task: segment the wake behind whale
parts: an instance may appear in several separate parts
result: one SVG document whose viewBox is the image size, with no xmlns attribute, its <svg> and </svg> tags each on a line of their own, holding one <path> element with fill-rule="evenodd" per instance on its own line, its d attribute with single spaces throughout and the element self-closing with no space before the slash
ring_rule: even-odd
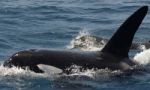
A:
<svg viewBox="0 0 150 90">
<path fill-rule="evenodd" d="M 70 71 L 66 71 L 66 68 L 71 66 L 73 64 L 81 66 L 85 69 L 88 68 L 97 68 L 101 69 L 108 68 L 112 70 L 120 70 L 124 72 L 129 72 L 135 69 L 135 66 L 138 64 L 129 59 L 128 53 L 134 36 L 134 35 L 136 31 L 137 31 L 145 16 L 147 14 L 148 8 L 147 6 L 144 6 L 139 9 L 126 20 L 120 27 L 117 31 L 112 37 L 101 51 L 91 52 L 78 51 L 66 50 L 39 50 L 35 49 L 22 51 L 15 54 L 7 60 L 4 64 L 4 66 L 9 67 L 10 67 L 14 66 L 23 68 L 27 67 L 31 70 L 38 73 L 42 73 L 45 72 L 40 69 L 39 69 L 37 65 L 40 64 L 50 65 L 61 69 L 65 72 L 67 73 Z"/>
</svg>

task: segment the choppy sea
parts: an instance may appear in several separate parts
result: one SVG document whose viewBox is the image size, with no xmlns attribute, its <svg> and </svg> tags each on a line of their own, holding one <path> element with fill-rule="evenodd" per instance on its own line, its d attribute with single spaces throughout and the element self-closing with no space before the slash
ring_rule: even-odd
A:
<svg viewBox="0 0 150 90">
<path fill-rule="evenodd" d="M 87 70 L 83 72 L 78 72 L 68 75 L 61 75 L 57 73 L 57 69 L 51 67 L 51 71 L 48 69 L 46 73 L 42 74 L 38 74 L 33 72 L 29 70 L 25 70 L 13 67 L 12 69 L 3 67 L 3 62 L 9 58 L 13 53 L 23 50 L 35 48 L 33 49 L 70 49 L 75 45 L 71 42 L 74 42 L 75 38 L 85 35 L 92 35 L 101 37 L 109 39 L 117 29 L 126 19 L 129 16 L 136 10 L 142 6 L 147 4 L 150 8 L 150 0 L 0 0 L 0 64 L 0 90 L 111 90 L 149 90 L 150 86 L 150 72 L 145 72 L 141 74 L 134 74 L 129 76 L 125 76 L 117 77 L 113 74 L 119 73 L 119 71 L 111 71 L 107 69 L 93 70 Z M 135 36 L 134 41 L 137 42 L 145 42 L 150 40 L 150 10 L 147 15 Z M 130 58 L 134 58 L 138 62 L 143 65 L 147 68 L 150 68 L 150 49 L 140 51 L 130 51 Z M 90 50 L 98 50 L 100 49 L 90 46 Z"/>
</svg>

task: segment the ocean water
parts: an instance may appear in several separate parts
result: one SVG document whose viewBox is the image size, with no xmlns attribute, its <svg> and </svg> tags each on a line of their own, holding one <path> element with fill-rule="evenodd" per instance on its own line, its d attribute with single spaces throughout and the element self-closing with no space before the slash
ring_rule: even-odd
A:
<svg viewBox="0 0 150 90">
<path fill-rule="evenodd" d="M 78 66 L 75 66 L 75 73 L 68 75 L 62 75 L 58 74 L 59 70 L 50 66 L 51 70 L 48 69 L 46 73 L 42 74 L 37 74 L 29 70 L 23 70 L 15 67 L 11 68 L 6 68 L 2 66 L 3 62 L 9 58 L 13 54 L 19 51 L 33 48 L 36 49 L 70 49 L 73 45 L 73 40 L 81 35 L 85 35 L 89 34 L 106 38 L 110 38 L 117 29 L 126 18 L 139 8 L 144 5 L 148 5 L 150 7 L 150 0 L 0 0 L 0 64 L 0 90 L 111 90 L 149 90 L 150 86 L 150 72 L 144 72 L 139 74 L 135 74 L 128 76 L 124 76 L 116 77 L 117 74 L 120 74 L 120 71 L 111 71 L 107 69 L 101 70 L 87 70 L 83 72 L 78 72 Z M 148 14 L 144 20 L 138 31 L 135 36 L 134 41 L 137 42 L 145 42 L 150 40 L 150 9 Z M 150 49 L 142 51 L 130 51 L 131 58 L 134 58 L 138 63 L 142 65 L 146 68 L 150 68 L 149 64 L 150 62 Z M 90 47 L 90 50 L 99 50 L 99 48 Z"/>
</svg>

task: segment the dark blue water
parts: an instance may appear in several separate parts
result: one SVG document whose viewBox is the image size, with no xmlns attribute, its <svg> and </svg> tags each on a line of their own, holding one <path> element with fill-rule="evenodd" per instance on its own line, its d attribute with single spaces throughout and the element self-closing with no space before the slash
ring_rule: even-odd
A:
<svg viewBox="0 0 150 90">
<path fill-rule="evenodd" d="M 150 6 L 150 0 L 89 0 L 0 0 L 0 59 L 2 63 L 7 59 L 14 53 L 18 51 L 33 48 L 40 49 L 42 48 L 47 49 L 54 48 L 64 49 L 68 49 L 67 47 L 73 39 L 77 36 L 79 32 L 83 30 L 88 32 L 92 35 L 105 37 L 108 38 L 111 36 L 124 20 L 142 5 L 146 5 Z M 30 71 L 26 71 L 15 68 L 11 69 L 3 68 L 5 67 L 0 66 L 0 90 L 111 90 L 109 89 L 116 90 L 129 90 L 133 89 L 138 90 L 149 90 L 150 86 L 150 73 L 143 73 L 145 74 L 118 77 L 114 77 L 108 73 L 102 72 L 97 73 L 92 71 L 88 71 L 81 74 L 69 75 L 47 74 L 36 74 Z M 150 40 L 150 14 L 149 12 L 136 35 L 134 40 L 139 42 L 146 41 Z"/>
</svg>

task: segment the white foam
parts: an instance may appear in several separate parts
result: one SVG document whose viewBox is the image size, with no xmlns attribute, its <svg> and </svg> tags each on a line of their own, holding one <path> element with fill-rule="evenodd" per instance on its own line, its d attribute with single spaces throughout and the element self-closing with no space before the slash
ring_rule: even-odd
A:
<svg viewBox="0 0 150 90">
<path fill-rule="evenodd" d="M 136 54 L 133 59 L 134 59 L 134 61 L 142 65 L 146 65 L 150 64 L 150 49 L 146 49 L 148 50 L 145 50 L 141 52 Z"/>
<path fill-rule="evenodd" d="M 78 46 L 83 45 L 84 47 L 79 48 L 84 51 L 97 51 L 102 49 L 103 47 L 104 46 L 99 46 L 95 45 L 95 41 L 94 43 L 95 40 L 92 40 L 95 38 L 90 37 L 86 39 L 85 42 L 81 41 L 80 38 L 84 36 L 89 35 L 90 36 L 90 32 L 89 34 L 88 30 L 84 29 L 85 30 L 80 31 L 78 35 L 73 39 L 67 47 L 67 48 L 71 49 L 75 47 L 75 45 L 80 45 Z"/>
<path fill-rule="evenodd" d="M 47 72 L 43 73 L 36 73 L 32 71 L 30 71 L 27 67 L 25 70 L 20 68 L 14 67 L 10 68 L 4 67 L 1 63 L 0 68 L 0 77 L 4 77 L 8 76 L 13 77 L 11 76 L 15 77 L 13 76 L 20 77 L 28 77 L 33 78 L 37 77 L 40 78 L 38 77 L 43 78 L 47 78 L 51 80 L 53 80 L 55 78 L 59 77 L 59 75 L 52 72 L 51 73 Z"/>
<path fill-rule="evenodd" d="M 87 77 L 93 79 L 98 79 L 105 78 L 105 79 L 110 77 L 111 76 L 119 75 L 123 73 L 119 70 L 115 70 L 113 71 L 107 68 L 103 69 L 98 69 L 92 68 L 94 69 L 90 69 L 82 70 L 81 72 L 82 67 L 81 66 L 73 65 L 69 68 L 73 69 L 71 71 L 72 74 L 66 75 L 67 76 L 74 76 L 78 77 L 76 76 L 81 77 Z"/>
<path fill-rule="evenodd" d="M 76 37 L 72 40 L 71 41 L 69 45 L 66 47 L 70 49 L 74 48 L 74 45 L 75 39 L 79 39 L 81 37 L 86 35 L 90 35 L 90 33 L 85 29 L 84 29 L 80 31 Z"/>
<path fill-rule="evenodd" d="M 44 70 L 43 70 L 47 72 L 41 74 L 39 73 L 35 73 L 31 71 L 28 69 L 24 70 L 24 69 L 14 67 L 10 68 L 7 68 L 2 65 L 0 65 L 0 77 L 6 77 L 6 79 L 9 75 L 10 78 L 19 77 L 24 78 L 28 77 L 29 79 L 32 78 L 30 79 L 35 78 L 48 78 L 46 79 L 53 81 L 51 80 L 56 80 L 60 78 L 68 80 L 68 78 L 73 79 L 95 79 L 93 80 L 98 79 L 106 79 L 113 75 L 117 75 L 121 72 L 116 71 L 112 71 L 108 69 L 96 69 L 98 70 L 92 69 L 88 69 L 81 72 L 79 69 L 81 67 L 75 66 L 74 70 L 75 72 L 71 74 L 67 75 L 66 74 L 62 74 L 54 73 L 56 70 L 55 68 L 51 68 L 50 66 L 37 65 L 41 68 L 40 69 Z M 46 69 L 44 68 L 49 68 L 47 69 Z M 48 69 L 50 68 L 52 69 Z M 48 70 L 48 72 L 46 71 Z M 66 78 L 63 78 L 64 77 Z"/>
<path fill-rule="evenodd" d="M 145 45 L 141 45 L 140 44 L 139 49 L 143 51 L 143 50 L 147 50 L 146 49 Z"/>
<path fill-rule="evenodd" d="M 96 69 L 98 70 L 92 69 L 88 69 L 82 72 L 79 72 L 67 75 L 68 76 L 74 77 L 78 79 L 82 79 L 85 78 L 86 79 L 87 78 L 95 80 L 106 80 L 110 78 L 112 76 L 120 75 L 123 73 L 121 71 L 117 70 L 113 71 L 106 68 L 107 69 Z"/>
<path fill-rule="evenodd" d="M 26 75 L 26 73 L 30 74 L 29 73 L 32 75 L 34 75 L 34 73 L 28 70 L 26 70 L 19 68 L 14 67 L 10 68 L 5 67 L 2 65 L 0 65 L 0 76 L 6 76 L 19 75 Z"/>
</svg>

